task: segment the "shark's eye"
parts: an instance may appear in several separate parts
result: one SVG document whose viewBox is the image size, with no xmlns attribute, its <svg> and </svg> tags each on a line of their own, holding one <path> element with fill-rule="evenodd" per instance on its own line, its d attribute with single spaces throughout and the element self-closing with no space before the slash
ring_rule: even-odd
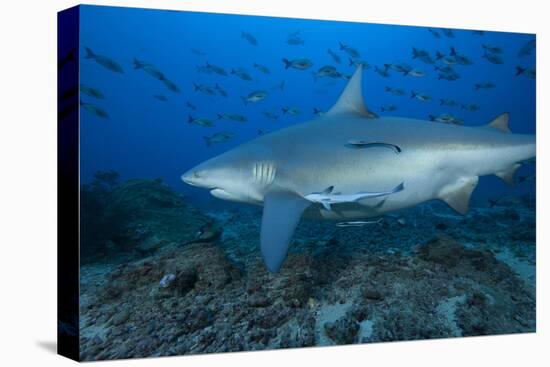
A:
<svg viewBox="0 0 550 367">
<path fill-rule="evenodd" d="M 199 172 L 198 171 L 194 171 L 193 174 L 194 177 L 196 178 L 200 178 Z"/>
</svg>

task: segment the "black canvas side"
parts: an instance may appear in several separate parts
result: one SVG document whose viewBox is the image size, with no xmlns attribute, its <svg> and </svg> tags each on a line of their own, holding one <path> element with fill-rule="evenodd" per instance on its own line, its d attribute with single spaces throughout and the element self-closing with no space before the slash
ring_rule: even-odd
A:
<svg viewBox="0 0 550 367">
<path fill-rule="evenodd" d="M 58 258 L 57 283 L 58 289 L 58 341 L 57 346 L 59 354 L 75 360 L 79 360 L 79 81 L 79 6 L 58 13 L 58 156 Z"/>
</svg>

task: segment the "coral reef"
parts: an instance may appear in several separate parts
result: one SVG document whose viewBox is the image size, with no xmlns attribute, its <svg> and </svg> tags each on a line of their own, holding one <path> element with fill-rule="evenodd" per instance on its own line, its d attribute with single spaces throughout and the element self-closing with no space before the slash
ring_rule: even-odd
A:
<svg viewBox="0 0 550 367">
<path fill-rule="evenodd" d="M 109 189 L 106 210 L 128 215 L 119 225 L 121 237 L 110 237 L 117 248 L 116 257 L 123 253 L 139 253 L 119 261 L 94 261 L 83 265 L 81 271 L 81 358 L 87 360 L 268 349 L 526 332 L 535 331 L 535 277 L 534 206 L 527 202 L 503 203 L 493 208 L 474 207 L 466 217 L 459 217 L 438 203 L 431 203 L 400 213 L 402 220 L 387 217 L 382 225 L 350 229 L 338 228 L 329 222 L 303 221 L 296 232 L 296 239 L 280 272 L 273 274 L 265 270 L 258 247 L 260 216 L 257 208 L 201 213 L 161 183 L 147 180 L 133 180 Z M 151 248 L 156 243 L 155 251 L 137 251 L 136 248 Z M 140 228 L 145 230 L 140 236 L 134 232 Z"/>
<path fill-rule="evenodd" d="M 181 196 L 174 192 L 159 179 L 154 180 L 134 179 L 118 185 L 118 173 L 111 171 L 96 173 L 94 183 L 81 187 L 81 259 L 82 263 L 111 260 L 125 261 L 131 258 L 147 256 L 165 245 L 191 241 L 199 230 L 211 220 L 203 215 L 195 208 L 186 204 Z"/>
</svg>

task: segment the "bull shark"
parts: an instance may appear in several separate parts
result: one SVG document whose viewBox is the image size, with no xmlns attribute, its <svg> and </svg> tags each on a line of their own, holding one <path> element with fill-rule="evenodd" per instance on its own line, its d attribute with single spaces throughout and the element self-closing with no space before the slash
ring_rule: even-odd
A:
<svg viewBox="0 0 550 367">
<path fill-rule="evenodd" d="M 180 176 L 187 184 L 209 189 L 212 195 L 221 199 L 263 206 L 260 239 L 260 246 L 264 263 L 269 271 L 277 273 L 286 257 L 294 231 L 303 215 L 322 219 L 343 220 L 376 217 L 434 199 L 442 200 L 459 213 L 466 214 L 470 197 L 481 176 L 493 174 L 513 184 L 514 173 L 521 163 L 535 156 L 535 135 L 511 134 L 509 127 L 509 114 L 503 113 L 486 125 L 477 127 L 440 124 L 429 121 L 402 117 L 380 117 L 367 109 L 362 96 L 362 68 L 358 67 L 335 104 L 327 113 L 312 120 L 261 136 L 200 164 Z M 387 195 L 362 198 L 358 201 L 334 203 L 328 211 L 322 204 L 306 200 L 308 195 L 321 192 L 331 185 L 342 194 L 354 194 L 362 192 L 386 192 L 404 182 L 403 188 Z M 350 149 L 346 146 L 349 141 L 357 139 L 400 146 L 401 151 L 398 155 L 386 148 Z"/>
</svg>

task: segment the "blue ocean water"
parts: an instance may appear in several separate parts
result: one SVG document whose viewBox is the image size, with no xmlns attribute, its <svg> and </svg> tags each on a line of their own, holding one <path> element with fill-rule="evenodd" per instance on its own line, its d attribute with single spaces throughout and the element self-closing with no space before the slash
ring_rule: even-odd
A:
<svg viewBox="0 0 550 367">
<path fill-rule="evenodd" d="M 311 73 L 326 65 L 333 65 L 343 77 L 354 72 L 349 55 L 338 46 L 340 42 L 355 48 L 369 65 L 363 76 L 363 93 L 367 106 L 378 114 L 427 119 L 429 115 L 451 114 L 470 126 L 483 125 L 502 112 L 510 112 L 512 132 L 535 133 L 535 79 L 516 74 L 516 66 L 535 69 L 535 51 L 520 57 L 517 52 L 536 36 L 529 34 L 452 30 L 452 37 L 446 36 L 444 30 L 415 27 L 186 12 L 87 6 L 81 6 L 80 44 L 118 63 L 125 72 L 117 73 L 101 65 L 81 50 L 80 80 L 82 84 L 100 90 L 105 98 L 97 99 L 81 93 L 81 100 L 100 108 L 108 114 L 108 120 L 81 107 L 81 183 L 89 183 L 97 170 L 115 170 L 124 178 L 160 178 L 173 189 L 183 193 L 199 205 L 231 205 L 210 196 L 208 192 L 185 185 L 180 179 L 181 174 L 197 164 L 258 136 L 258 130 L 269 132 L 314 118 L 314 108 L 325 111 L 333 105 L 346 83 L 345 78 L 314 78 Z M 472 65 L 452 65 L 460 77 L 452 81 L 438 79 L 434 65 L 445 66 L 441 59 L 430 65 L 413 58 L 413 48 L 427 51 L 435 61 L 437 51 L 449 56 L 451 47 L 471 60 Z M 508 194 L 517 195 L 534 192 L 534 182 L 526 182 L 511 189 L 494 176 L 482 178 L 473 196 L 473 202 Z M 406 76 L 390 68 L 388 77 L 383 77 L 374 71 L 376 66 L 383 69 L 385 64 L 404 64 L 427 73 L 424 77 Z M 141 69 L 134 69 L 133 58 L 151 64 L 178 87 L 179 92 L 170 91 L 163 82 Z M 305 70 L 285 69 L 282 59 L 308 58 L 314 65 Z M 227 91 L 227 98 L 218 94 L 209 96 L 194 90 L 193 83 L 213 87 L 217 84 Z M 219 132 L 230 132 L 235 135 L 229 141 L 208 146 L 203 137 Z M 241 98 L 256 90 L 266 90 L 268 94 L 264 101 L 245 105 Z M 497 46 L 501 52 L 494 53 L 503 63 L 497 64 L 487 61 L 482 45 Z M 457 106 L 452 107 L 440 105 L 441 98 L 455 100 L 460 104 L 477 104 L 480 110 L 470 111 Z M 228 75 L 200 73 L 197 68 L 208 63 L 224 68 Z M 246 123 L 217 119 L 217 114 L 232 113 L 246 116 Z M 189 117 L 211 119 L 216 126 L 204 127 L 188 123 Z M 246 81 L 231 73 L 231 69 L 246 69 L 253 80 Z M 422 102 L 410 97 L 413 90 L 431 96 L 431 101 Z M 396 96 L 385 92 L 387 86 L 406 90 L 405 96 Z M 520 177 L 534 174 L 534 165 L 526 165 L 519 170 Z M 297 115 L 283 114 L 282 107 L 298 107 L 302 113 Z M 475 83 L 493 83 L 494 88 L 475 90 Z M 251 34 L 258 41 L 256 46 L 242 36 L 242 31 Z M 294 33 L 304 44 L 290 44 L 286 41 Z M 267 75 L 254 67 L 254 63 L 265 65 L 271 71 Z M 329 48 L 342 59 L 339 64 L 327 53 Z M 396 105 L 393 112 L 381 112 L 381 106 Z M 277 120 L 266 118 L 264 110 L 278 114 Z M 158 100 L 155 95 L 166 96 L 166 101 Z M 284 80 L 284 91 L 277 87 Z M 197 110 L 187 107 L 190 102 Z"/>
</svg>

